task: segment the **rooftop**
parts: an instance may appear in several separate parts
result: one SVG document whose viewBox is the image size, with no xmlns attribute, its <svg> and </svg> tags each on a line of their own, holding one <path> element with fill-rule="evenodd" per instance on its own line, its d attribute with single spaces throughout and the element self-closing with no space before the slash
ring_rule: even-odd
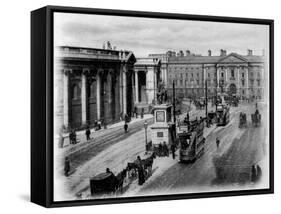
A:
<svg viewBox="0 0 281 214">
<path fill-rule="evenodd" d="M 189 55 L 191 56 L 173 57 L 169 57 L 168 60 L 169 63 L 173 63 L 178 64 L 182 63 L 199 64 L 205 63 L 206 64 L 213 64 L 222 62 L 227 61 L 228 63 L 231 62 L 235 61 L 235 58 L 238 62 L 238 60 L 242 62 L 249 63 L 260 63 L 264 62 L 264 58 L 263 56 L 255 55 L 250 55 L 252 56 L 246 55 L 240 55 L 236 53 L 231 53 L 225 56 L 195 56 Z M 232 57 L 232 59 L 230 60 L 226 60 L 229 59 Z"/>
</svg>

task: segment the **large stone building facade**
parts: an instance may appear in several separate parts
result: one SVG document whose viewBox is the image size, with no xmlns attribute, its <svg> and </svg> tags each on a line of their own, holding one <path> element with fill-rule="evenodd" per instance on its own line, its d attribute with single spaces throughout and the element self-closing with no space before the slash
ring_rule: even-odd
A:
<svg viewBox="0 0 281 214">
<path fill-rule="evenodd" d="M 109 49 L 85 48 L 78 47 L 60 46 L 55 50 L 54 83 L 54 101 L 55 127 L 57 131 L 62 129 L 67 130 L 74 128 L 84 128 L 87 126 L 93 126 L 98 120 L 105 124 L 111 124 L 120 121 L 120 117 L 126 115 L 131 116 L 134 110 L 138 105 L 145 108 L 153 103 L 156 98 L 157 85 L 160 80 L 160 60 L 156 59 L 144 58 L 136 59 L 133 52 Z"/>
<path fill-rule="evenodd" d="M 238 95 L 241 99 L 252 98 L 261 99 L 264 94 L 264 84 L 263 82 L 265 74 L 264 70 L 265 60 L 264 54 L 260 55 L 253 55 L 252 50 L 248 50 L 248 55 L 241 55 L 234 53 L 227 54 L 226 50 L 221 50 L 220 55 L 218 56 L 212 56 L 210 49 L 207 56 L 197 55 L 190 53 L 190 51 L 186 51 L 186 55 L 181 51 L 177 54 L 171 51 L 161 56 L 161 58 L 166 57 L 166 63 L 163 63 L 163 68 L 161 67 L 162 70 L 167 72 L 164 79 L 165 84 L 168 89 L 170 94 L 172 93 L 172 85 L 174 80 L 177 96 L 193 98 L 203 97 L 205 92 L 205 82 L 207 82 L 208 96 L 214 96 L 216 92 L 234 94 Z"/>
<path fill-rule="evenodd" d="M 130 115 L 134 107 L 134 65 L 136 59 L 133 53 L 129 51 L 121 51 L 101 49 L 97 49 L 73 47 L 58 47 L 55 54 L 55 72 L 54 79 L 55 111 L 56 125 L 59 129 L 60 127 L 69 128 L 82 128 L 87 125 L 92 126 L 97 121 L 101 121 L 105 124 L 113 123 L 120 120 L 120 115 L 126 114 Z"/>
</svg>

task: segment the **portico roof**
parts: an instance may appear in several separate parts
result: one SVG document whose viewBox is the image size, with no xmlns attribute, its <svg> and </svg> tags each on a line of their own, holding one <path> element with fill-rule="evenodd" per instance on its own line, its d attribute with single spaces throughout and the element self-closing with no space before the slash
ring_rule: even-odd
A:
<svg viewBox="0 0 281 214">
<path fill-rule="evenodd" d="M 157 58 L 137 58 L 137 60 L 134 66 L 138 67 L 147 66 L 160 66 L 161 64 L 161 60 Z"/>
</svg>

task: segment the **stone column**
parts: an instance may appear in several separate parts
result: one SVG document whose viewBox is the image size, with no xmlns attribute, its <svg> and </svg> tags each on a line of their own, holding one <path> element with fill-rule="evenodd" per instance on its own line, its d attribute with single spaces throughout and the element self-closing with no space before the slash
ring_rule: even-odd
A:
<svg viewBox="0 0 281 214">
<path fill-rule="evenodd" d="M 68 127 L 69 123 L 69 117 L 68 119 L 69 114 L 68 110 L 69 108 L 69 93 L 68 95 L 69 91 L 69 78 L 68 74 L 69 70 L 64 70 L 63 73 L 64 73 L 63 76 L 63 118 L 64 126 L 67 127 Z"/>
<path fill-rule="evenodd" d="M 127 92 L 126 94 L 127 90 L 126 92 L 127 88 L 127 84 L 126 71 L 126 65 L 123 65 L 122 73 L 123 77 L 123 113 L 126 114 L 127 114 Z"/>
<path fill-rule="evenodd" d="M 107 114 L 108 114 L 110 115 L 105 115 L 105 117 L 110 118 L 108 119 L 112 120 L 112 92 L 111 94 L 112 90 L 112 79 L 113 71 L 111 68 L 108 73 L 107 82 L 108 86 L 107 84 L 107 91 L 108 103 Z"/>
<path fill-rule="evenodd" d="M 100 70 L 98 70 L 97 75 L 97 80 L 96 91 L 97 89 L 96 94 L 97 92 L 96 97 L 97 113 L 97 119 L 100 120 L 101 118 L 101 79 L 100 75 L 102 71 Z"/>
<path fill-rule="evenodd" d="M 156 104 L 157 102 L 157 88 L 158 90 L 157 83 L 157 70 L 158 69 L 154 68 L 154 100 Z"/>
<path fill-rule="evenodd" d="M 138 71 L 135 71 L 135 102 L 138 103 L 139 101 L 139 93 L 138 78 Z"/>
<path fill-rule="evenodd" d="M 245 80 L 246 88 L 246 97 L 249 98 L 249 71 L 248 67 L 246 67 L 245 72 L 246 76 Z"/>
<path fill-rule="evenodd" d="M 85 125 L 87 121 L 86 120 L 86 73 L 90 70 L 86 69 L 83 69 L 82 74 L 82 79 L 81 77 L 82 81 L 81 94 L 81 99 L 82 115 L 82 125 Z"/>
<path fill-rule="evenodd" d="M 123 112 L 124 114 L 123 109 L 123 69 L 121 65 L 118 79 L 119 81 L 119 89 L 118 87 L 119 93 L 119 102 L 120 112 Z"/>
</svg>

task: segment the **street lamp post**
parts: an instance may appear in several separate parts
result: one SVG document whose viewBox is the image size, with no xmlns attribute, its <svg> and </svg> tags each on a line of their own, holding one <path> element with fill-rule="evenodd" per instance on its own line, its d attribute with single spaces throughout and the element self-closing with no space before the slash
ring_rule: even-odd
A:
<svg viewBox="0 0 281 214">
<path fill-rule="evenodd" d="M 146 120 L 145 120 L 144 124 L 145 134 L 145 150 L 148 151 L 147 137 L 147 130 L 148 124 Z"/>
</svg>

